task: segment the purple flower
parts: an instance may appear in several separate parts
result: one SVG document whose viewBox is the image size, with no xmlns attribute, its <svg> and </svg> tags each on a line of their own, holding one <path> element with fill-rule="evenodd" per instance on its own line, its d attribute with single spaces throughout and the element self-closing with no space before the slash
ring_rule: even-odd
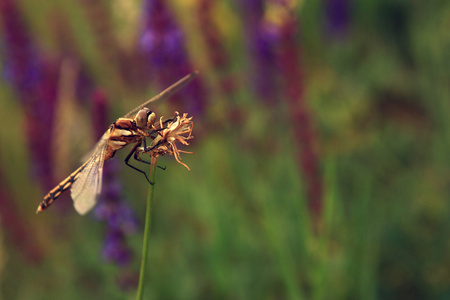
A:
<svg viewBox="0 0 450 300">
<path fill-rule="evenodd" d="M 115 179 L 117 172 L 117 162 L 111 159 L 105 167 L 104 176 L 103 191 L 98 204 L 94 210 L 95 217 L 106 224 L 109 229 L 116 229 L 121 231 L 126 234 L 132 234 L 136 232 L 138 224 L 137 218 L 134 212 L 124 200 L 122 196 L 122 185 Z"/>
<path fill-rule="evenodd" d="M 0 0 L 0 12 L 3 31 L 3 60 L 4 68 L 2 74 L 5 80 L 11 84 L 24 107 L 25 115 L 27 141 L 29 146 L 32 164 L 32 173 L 39 181 L 43 187 L 49 188 L 54 184 L 51 151 L 52 140 L 51 129 L 53 124 L 55 104 L 57 97 L 57 87 L 59 68 L 59 61 L 53 58 L 43 56 L 32 42 L 19 10 L 14 1 L 6 0 Z"/>
<path fill-rule="evenodd" d="M 57 97 L 57 87 L 59 66 L 59 62 L 48 61 L 44 61 L 40 70 L 41 77 L 39 83 L 35 86 L 32 94 L 27 95 L 25 107 L 26 125 L 26 133 L 28 137 L 28 142 L 31 150 L 32 168 L 32 174 L 39 180 L 43 187 L 50 188 L 54 185 L 53 170 L 52 147 L 53 139 L 52 132 L 48 130 L 53 128 L 55 108 Z"/>
<path fill-rule="evenodd" d="M 105 224 L 106 228 L 106 235 L 102 252 L 103 255 L 107 261 L 115 263 L 122 267 L 126 266 L 130 262 L 132 255 L 131 249 L 127 245 L 126 236 L 132 234 L 137 230 L 138 222 L 136 215 L 124 200 L 122 193 L 122 186 L 117 178 L 117 174 L 120 168 L 118 160 L 109 160 L 104 164 L 103 177 L 103 183 L 102 192 L 99 198 L 99 202 L 94 210 L 94 214 L 97 219 Z M 108 125 L 107 118 L 107 114 L 108 106 L 106 94 L 101 90 L 96 90 L 93 94 L 93 121 L 95 133 L 97 138 L 101 137 Z"/>
<path fill-rule="evenodd" d="M 138 224 L 138 219 L 133 211 L 124 200 L 122 196 L 122 187 L 116 176 L 118 169 L 118 162 L 114 160 L 109 160 L 104 167 L 103 191 L 100 197 L 98 205 L 95 207 L 94 212 L 96 218 L 105 224 L 107 233 L 105 238 L 102 253 L 106 260 L 117 264 L 122 267 L 126 266 L 130 261 L 132 254 L 131 249 L 127 246 L 126 237 L 136 232 Z"/>
<path fill-rule="evenodd" d="M 152 78 L 156 78 L 161 89 L 167 88 L 167 87 L 194 70 L 187 54 L 185 47 L 184 33 L 176 22 L 172 13 L 167 6 L 165 1 L 159 0 L 145 0 L 143 6 L 143 18 L 142 16 L 143 27 L 139 43 L 139 48 L 145 55 Z M 180 100 L 179 95 L 172 97 L 173 104 L 177 106 L 187 110 L 194 114 L 197 113 L 203 113 L 206 103 L 206 96 L 204 87 L 200 80 L 196 79 L 183 90 L 183 101 Z"/>
<path fill-rule="evenodd" d="M 88 103 L 91 99 L 92 93 L 94 89 L 94 85 L 92 80 L 88 74 L 85 69 L 82 68 L 79 72 L 76 82 L 76 99 L 82 104 Z"/>
<path fill-rule="evenodd" d="M 92 92 L 92 99 L 93 103 L 92 108 L 92 120 L 94 132 L 94 136 L 96 140 L 101 138 L 108 127 L 109 120 L 108 119 L 108 105 L 107 96 L 105 91 L 101 89 L 97 89 Z"/>
<path fill-rule="evenodd" d="M 275 49 L 278 39 L 276 30 L 268 23 L 264 19 L 264 0 L 253 0 L 251 1 L 244 1 L 240 2 L 242 6 L 243 15 L 242 17 L 245 23 L 245 32 L 248 50 L 248 55 L 251 60 L 251 68 L 252 84 L 258 97 L 262 99 L 269 104 L 274 104 L 276 101 L 277 88 L 276 83 L 276 58 Z"/>
<path fill-rule="evenodd" d="M 41 62 L 38 57 L 37 51 L 31 41 L 27 30 L 17 7 L 14 1 L 6 0 L 0 0 L 0 9 L 1 19 L 3 23 L 3 52 L 4 62 L 3 77 L 14 86 L 15 89 L 21 93 L 21 100 L 26 101 L 25 95 L 32 91 L 40 81 L 41 75 L 39 71 Z"/>
<path fill-rule="evenodd" d="M 115 263 L 122 267 L 126 266 L 130 263 L 131 259 L 131 253 L 130 249 L 126 246 L 126 239 L 124 233 L 119 230 L 115 229 L 108 231 L 105 238 L 104 242 L 104 246 L 102 251 L 102 255 L 104 256 L 107 261 Z"/>
<path fill-rule="evenodd" d="M 350 21 L 350 0 L 327 0 L 325 4 L 325 23 L 327 32 L 330 36 L 339 38 L 345 37 L 346 33 L 347 34 Z"/>
</svg>

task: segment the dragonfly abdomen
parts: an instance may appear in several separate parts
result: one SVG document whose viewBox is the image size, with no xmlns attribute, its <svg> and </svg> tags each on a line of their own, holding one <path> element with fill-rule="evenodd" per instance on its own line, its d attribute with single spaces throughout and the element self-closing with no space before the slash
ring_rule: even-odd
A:
<svg viewBox="0 0 450 300">
<path fill-rule="evenodd" d="M 43 211 L 49 207 L 62 193 L 72 186 L 72 185 L 77 179 L 79 175 L 83 170 L 87 163 L 86 161 L 81 167 L 76 170 L 64 180 L 61 182 L 46 195 L 39 205 L 37 210 L 36 213 L 39 213 Z"/>
</svg>

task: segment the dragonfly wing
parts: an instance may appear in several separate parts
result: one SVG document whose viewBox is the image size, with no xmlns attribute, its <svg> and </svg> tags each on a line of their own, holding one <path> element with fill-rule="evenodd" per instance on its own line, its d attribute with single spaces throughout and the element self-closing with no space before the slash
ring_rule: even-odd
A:
<svg viewBox="0 0 450 300">
<path fill-rule="evenodd" d="M 102 151 L 103 147 L 107 147 L 104 145 L 106 144 L 110 136 L 110 130 L 108 129 L 102 136 L 98 142 L 96 144 L 87 154 L 82 157 L 82 162 L 85 162 L 94 156 L 94 154 L 100 152 L 98 151 Z"/>
<path fill-rule="evenodd" d="M 137 107 L 126 114 L 124 117 L 125 118 L 131 117 L 144 107 L 145 107 L 151 103 L 158 102 L 168 98 L 180 89 L 185 86 L 193 79 L 198 75 L 198 71 L 196 71 L 184 77 L 163 91 L 161 93 L 142 104 Z"/>
<path fill-rule="evenodd" d="M 94 207 L 101 191 L 102 183 L 102 177 L 104 161 L 108 140 L 102 138 L 96 146 L 94 153 L 88 161 L 85 167 L 71 187 L 71 196 L 74 202 L 74 206 L 76 210 L 80 215 L 84 215 Z"/>
</svg>

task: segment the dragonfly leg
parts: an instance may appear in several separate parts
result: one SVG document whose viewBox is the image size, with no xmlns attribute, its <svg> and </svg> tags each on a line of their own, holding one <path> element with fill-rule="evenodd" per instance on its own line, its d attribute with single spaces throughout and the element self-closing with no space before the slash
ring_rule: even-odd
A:
<svg viewBox="0 0 450 300">
<path fill-rule="evenodd" d="M 134 151 L 134 155 L 133 158 L 137 161 L 148 164 L 150 164 L 152 163 L 143 159 L 137 155 L 137 151 Z"/>
<path fill-rule="evenodd" d="M 137 155 L 137 151 L 135 151 L 134 158 L 136 160 L 147 164 L 151 164 L 151 162 L 146 161 L 141 158 Z M 144 144 L 143 148 L 146 149 L 148 148 L 147 147 L 146 140 L 143 140 L 143 144 Z M 166 170 L 166 166 L 162 167 L 158 165 L 156 166 L 162 170 Z M 152 149 L 157 146 L 152 146 L 154 147 L 149 147 L 148 149 Z"/>
<path fill-rule="evenodd" d="M 173 117 L 173 118 L 165 120 L 162 125 L 164 125 L 160 127 L 162 128 L 155 129 L 150 132 L 150 136 L 151 135 L 158 132 L 163 130 L 166 129 L 165 125 L 170 122 L 174 122 L 176 118 L 177 117 Z"/>
<path fill-rule="evenodd" d="M 151 164 L 151 162 L 144 160 L 140 157 L 137 155 L 137 151 L 134 151 L 134 159 L 137 161 L 148 164 Z M 162 167 L 158 165 L 157 167 L 163 170 L 166 170 L 166 166 Z M 144 143 L 144 149 L 146 148 L 145 141 Z"/>
<path fill-rule="evenodd" d="M 161 140 L 160 142 L 152 146 L 148 146 L 148 148 L 145 144 L 144 146 L 144 150 L 146 150 L 143 152 L 149 152 L 160 145 L 162 142 Z"/>
<path fill-rule="evenodd" d="M 147 164 L 151 164 L 151 162 L 149 162 L 145 160 L 144 160 L 139 156 L 138 155 L 138 151 L 134 151 L 134 159 L 140 162 L 146 163 Z M 147 147 L 146 139 L 143 139 L 142 144 L 143 142 L 143 149 L 146 149 Z"/>
<path fill-rule="evenodd" d="M 133 154 L 136 155 L 136 150 L 141 144 L 141 142 L 139 142 L 134 145 L 130 152 L 125 159 L 125 161 L 126 165 L 139 172 L 143 174 L 145 174 L 144 175 L 146 179 L 149 183 L 149 184 L 154 185 L 149 179 L 146 173 L 142 170 L 130 164 L 129 161 L 130 159 Z"/>
</svg>

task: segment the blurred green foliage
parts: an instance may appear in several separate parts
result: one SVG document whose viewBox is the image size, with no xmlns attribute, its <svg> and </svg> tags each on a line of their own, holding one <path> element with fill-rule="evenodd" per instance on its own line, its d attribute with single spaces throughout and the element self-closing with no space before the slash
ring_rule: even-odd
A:
<svg viewBox="0 0 450 300">
<path fill-rule="evenodd" d="M 231 73 L 239 84 L 230 101 L 218 87 L 219 73 L 205 55 L 205 42 L 195 20 L 197 1 L 172 0 L 171 5 L 186 35 L 189 54 L 211 94 L 210 105 L 205 115 L 195 116 L 194 140 L 183 160 L 191 169 L 191 173 L 170 158 L 160 159 L 167 169 L 158 171 L 149 259 L 149 281 L 146 293 L 147 299 L 450 299 L 450 117 L 450 3 L 446 1 L 353 1 L 350 6 L 351 21 L 345 37 L 326 35 L 324 28 L 325 1 L 305 1 L 295 6 L 299 25 L 305 101 L 309 107 L 317 142 L 314 146 L 319 158 L 323 190 L 323 214 L 316 230 L 306 201 L 305 177 L 297 158 L 301 141 L 296 141 L 285 100 L 270 107 L 259 99 L 249 87 L 252 75 L 249 68 L 251 58 L 245 50 L 244 21 L 235 1 L 215 3 L 214 17 L 229 55 Z M 142 231 L 128 238 L 135 255 L 131 267 L 123 269 L 104 261 L 101 254 L 104 227 L 90 217 L 80 217 L 70 210 L 55 208 L 62 202 L 70 202 L 69 196 L 62 198 L 45 214 L 35 216 L 35 209 L 45 192 L 30 174 L 31 163 L 24 132 L 23 108 L 7 82 L 0 84 L 0 152 L 1 196 L 14 205 L 14 220 L 0 229 L 0 299 L 134 299 L 141 250 Z M 156 92 L 158 88 L 136 89 L 125 81 L 100 50 L 85 6 L 75 1 L 39 1 L 23 0 L 18 2 L 35 43 L 52 56 L 64 53 L 59 39 L 70 35 L 80 64 L 90 71 L 96 85 L 103 88 L 111 100 L 111 122 Z M 123 49 L 131 48 L 139 29 L 140 1 L 106 1 L 104 14 L 112 19 L 111 29 Z M 141 175 L 123 166 L 120 175 L 130 204 L 143 218 L 147 185 Z M 234 100 L 244 121 L 233 124 L 223 107 Z M 75 145 L 69 145 L 68 172 L 76 167 L 83 154 Z M 81 115 L 71 116 L 80 122 L 88 122 L 89 104 L 77 104 Z M 87 126 L 80 135 L 86 136 L 84 150 L 94 142 Z M 11 214 L 2 203 L 1 220 Z M 74 132 L 68 132 L 67 141 L 73 138 Z"/>
</svg>

